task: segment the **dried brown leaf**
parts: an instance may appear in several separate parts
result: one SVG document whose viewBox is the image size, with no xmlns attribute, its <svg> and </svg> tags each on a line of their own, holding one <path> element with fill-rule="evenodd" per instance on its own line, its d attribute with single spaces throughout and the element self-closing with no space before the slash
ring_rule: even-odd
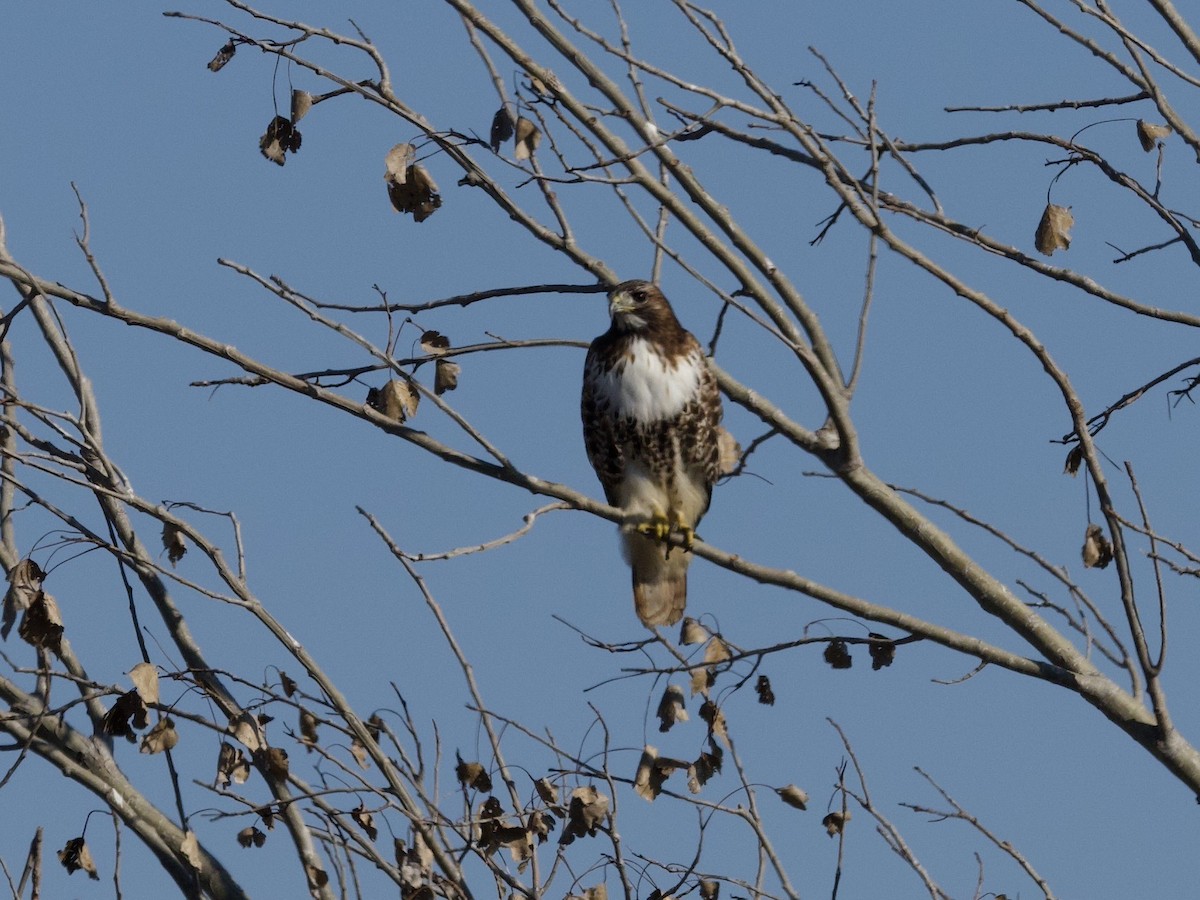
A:
<svg viewBox="0 0 1200 900">
<path fill-rule="evenodd" d="M 668 684 L 658 705 L 657 714 L 660 721 L 659 732 L 667 732 L 676 722 L 689 720 L 689 716 L 686 709 L 684 693 L 680 685 Z"/>
<path fill-rule="evenodd" d="M 776 699 L 768 676 L 764 674 L 758 677 L 755 688 L 759 703 L 763 705 L 773 706 Z"/>
<path fill-rule="evenodd" d="M 3 601 L 3 610 L 0 616 L 0 638 L 7 639 L 16 620 L 17 613 L 26 610 L 41 591 L 45 575 L 36 562 L 27 558 L 21 560 L 11 568 L 8 574 L 9 585 Z"/>
<path fill-rule="evenodd" d="M 248 826 L 237 833 L 237 841 L 244 849 L 253 846 L 260 849 L 264 844 L 267 836 L 259 829 L 255 826 Z"/>
<path fill-rule="evenodd" d="M 301 146 L 302 136 L 300 132 L 294 128 L 292 122 L 287 118 L 276 115 L 269 124 L 259 143 L 261 154 L 267 159 L 281 166 L 285 165 L 287 152 L 296 153 Z"/>
<path fill-rule="evenodd" d="M 502 106 L 494 115 L 490 129 L 490 144 L 493 151 L 498 153 L 501 145 L 514 135 L 514 123 L 512 115 L 506 106 Z"/>
<path fill-rule="evenodd" d="M 1077 475 L 1082 462 L 1082 456 L 1083 452 L 1081 446 L 1077 445 L 1071 449 L 1067 455 L 1064 466 L 1064 473 L 1073 477 Z"/>
<path fill-rule="evenodd" d="M 1137 122 L 1137 133 L 1139 141 L 1144 151 L 1151 152 L 1166 138 L 1173 133 L 1172 128 L 1167 125 L 1161 125 L 1149 123 L 1140 119 Z"/>
<path fill-rule="evenodd" d="M 699 882 L 699 893 L 701 900 L 718 900 L 719 897 L 720 885 L 719 881 L 708 879 L 701 879 Z"/>
<path fill-rule="evenodd" d="M 448 391 L 456 390 L 458 384 L 458 380 L 462 367 L 457 363 L 444 359 L 437 359 L 435 366 L 435 378 L 434 387 L 435 395 L 439 396 Z"/>
<path fill-rule="evenodd" d="M 721 770 L 723 752 L 717 744 L 710 738 L 709 743 L 711 752 L 702 752 L 695 762 L 687 766 L 689 791 L 694 794 L 699 793 L 702 786 Z"/>
<path fill-rule="evenodd" d="M 355 759 L 361 768 L 365 769 L 369 768 L 369 755 L 367 749 L 357 737 L 351 739 L 350 750 Z"/>
<path fill-rule="evenodd" d="M 831 838 L 842 833 L 846 824 L 852 817 L 850 810 L 847 809 L 844 813 L 840 811 L 831 812 L 823 818 L 822 824 Z"/>
<path fill-rule="evenodd" d="M 608 810 L 609 799 L 592 785 L 587 785 L 575 789 L 572 793 L 568 811 L 568 819 L 560 839 L 560 845 L 568 845 L 578 837 L 594 836 L 597 829 L 603 822 Z"/>
<path fill-rule="evenodd" d="M 715 682 L 715 674 L 711 668 L 705 667 L 699 667 L 691 670 L 690 683 L 690 691 L 692 696 L 699 694 L 706 694 Z"/>
<path fill-rule="evenodd" d="M 515 127 L 515 148 L 514 155 L 517 160 L 526 160 L 532 157 L 541 140 L 541 132 L 532 121 L 523 117 L 519 117 Z"/>
<path fill-rule="evenodd" d="M 286 697 L 290 698 L 294 696 L 298 689 L 297 683 L 284 672 L 280 671 L 281 686 Z"/>
<path fill-rule="evenodd" d="M 373 814 L 367 811 L 361 803 L 350 814 L 354 822 L 360 826 L 367 835 L 371 841 L 376 841 L 379 832 L 373 823 Z"/>
<path fill-rule="evenodd" d="M 416 148 L 410 144 L 403 143 L 393 146 L 385 158 L 385 179 L 389 198 L 395 210 L 401 213 L 412 213 L 415 222 L 422 222 L 436 211 L 442 203 L 437 186 L 424 167 L 413 162 Z"/>
<path fill-rule="evenodd" d="M 420 395 L 415 386 L 407 379 L 391 379 L 382 389 L 371 388 L 368 392 L 366 403 L 381 414 L 398 422 L 403 422 L 415 415 L 420 401 Z"/>
<path fill-rule="evenodd" d="M 546 842 L 551 831 L 553 831 L 557 824 L 556 819 L 552 816 L 545 813 L 540 810 L 535 810 L 529 815 L 528 828 L 529 833 L 536 835 L 539 844 Z"/>
<path fill-rule="evenodd" d="M 483 792 L 489 792 L 494 788 L 487 770 L 479 762 L 464 762 L 460 756 L 457 760 L 456 776 L 460 783 L 467 787 Z"/>
<path fill-rule="evenodd" d="M 801 810 L 806 810 L 809 798 L 806 792 L 794 784 L 789 784 L 782 788 L 776 788 L 775 791 L 782 801 L 788 805 Z"/>
<path fill-rule="evenodd" d="M 535 788 L 539 797 L 550 809 L 553 812 L 561 818 L 566 815 L 566 810 L 560 805 L 558 789 L 546 776 L 535 780 Z"/>
<path fill-rule="evenodd" d="M 141 730 L 148 727 L 148 711 L 145 703 L 135 689 L 120 695 L 114 704 L 106 713 L 102 720 L 102 729 L 105 734 L 124 737 L 131 742 L 136 740 L 134 729 Z"/>
<path fill-rule="evenodd" d="M 824 660 L 834 669 L 847 669 L 852 667 L 852 658 L 845 640 L 838 637 L 829 642 L 824 652 Z"/>
<path fill-rule="evenodd" d="M 657 748 L 651 745 L 646 745 L 640 758 L 634 781 L 635 793 L 652 803 L 661 792 L 663 780 L 655 777 L 656 770 L 655 763 L 658 756 Z"/>
<path fill-rule="evenodd" d="M 872 661 L 872 669 L 876 671 L 882 668 L 891 666 L 894 661 L 896 649 L 895 641 L 879 633 L 869 632 L 868 651 Z"/>
<path fill-rule="evenodd" d="M 153 755 L 173 748 L 178 744 L 179 736 L 170 717 L 164 717 L 153 726 L 142 738 L 140 752 Z"/>
<path fill-rule="evenodd" d="M 1097 524 L 1093 523 L 1088 525 L 1085 534 L 1085 540 L 1081 552 L 1083 564 L 1088 568 L 1105 568 L 1113 560 L 1113 553 L 1111 545 L 1102 528 Z"/>
<path fill-rule="evenodd" d="M 435 356 L 439 355 L 450 349 L 451 343 L 449 339 L 441 333 L 435 330 L 428 330 L 423 332 L 419 340 L 420 347 L 423 352 L 428 355 Z"/>
<path fill-rule="evenodd" d="M 187 552 L 187 548 L 183 534 L 179 527 L 167 521 L 163 526 L 161 537 L 163 548 L 167 553 L 168 559 L 173 567 L 180 561 Z"/>
<path fill-rule="evenodd" d="M 67 841 L 64 847 L 57 853 L 59 860 L 70 876 L 76 871 L 82 870 L 86 872 L 92 880 L 99 880 L 99 876 L 84 838 L 80 836 Z"/>
<path fill-rule="evenodd" d="M 709 639 L 710 635 L 708 631 L 694 618 L 690 617 L 685 617 L 682 623 L 679 640 L 679 644 L 683 646 L 698 644 L 703 643 Z"/>
<path fill-rule="evenodd" d="M 709 698 L 702 705 L 699 712 L 701 719 L 707 723 L 711 734 L 720 737 L 728 745 L 729 741 L 725 716 L 723 711 Z"/>
<path fill-rule="evenodd" d="M 61 616 L 56 602 L 52 596 L 39 590 L 25 610 L 18 628 L 18 634 L 23 640 L 32 645 L 50 651 L 56 656 L 61 656 L 61 650 L 64 628 Z"/>
<path fill-rule="evenodd" d="M 313 104 L 313 97 L 311 93 L 301 90 L 293 89 L 291 97 L 291 123 L 294 127 L 311 109 Z"/>
<path fill-rule="evenodd" d="M 299 718 L 299 728 L 301 736 L 301 743 L 306 747 L 306 751 L 311 753 L 313 749 L 318 743 L 318 721 L 315 715 L 306 709 L 301 708 Z"/>
<path fill-rule="evenodd" d="M 1035 245 L 1037 250 L 1043 254 L 1049 256 L 1059 249 L 1069 249 L 1071 238 L 1069 232 L 1075 221 L 1070 208 L 1051 204 L 1047 204 L 1035 233 Z"/>
<path fill-rule="evenodd" d="M 133 667 L 128 674 L 138 693 L 145 703 L 149 705 L 157 703 L 159 699 L 158 674 L 157 669 L 152 663 L 142 662 Z"/>
<path fill-rule="evenodd" d="M 234 56 L 236 52 L 236 43 L 231 39 L 217 51 L 215 55 L 206 66 L 213 73 L 219 72 Z"/>
<path fill-rule="evenodd" d="M 242 784 L 248 780 L 250 773 L 250 761 L 241 750 L 226 742 L 221 742 L 218 758 L 216 784 L 221 787 L 228 787 L 232 783 Z"/>
</svg>

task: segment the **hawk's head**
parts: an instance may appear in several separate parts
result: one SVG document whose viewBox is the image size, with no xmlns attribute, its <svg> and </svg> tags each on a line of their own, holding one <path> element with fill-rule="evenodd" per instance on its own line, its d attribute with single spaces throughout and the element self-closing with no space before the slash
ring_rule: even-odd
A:
<svg viewBox="0 0 1200 900">
<path fill-rule="evenodd" d="M 609 309 L 613 324 L 618 331 L 636 333 L 647 332 L 665 334 L 682 329 L 667 300 L 655 284 L 642 280 L 630 280 L 620 284 L 609 293 Z"/>
</svg>

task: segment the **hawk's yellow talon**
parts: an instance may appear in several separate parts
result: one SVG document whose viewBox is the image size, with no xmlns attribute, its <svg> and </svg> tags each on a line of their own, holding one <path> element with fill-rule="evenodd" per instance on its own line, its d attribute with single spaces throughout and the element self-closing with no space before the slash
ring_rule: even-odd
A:
<svg viewBox="0 0 1200 900">
<path fill-rule="evenodd" d="M 657 541 L 665 541 L 672 531 L 671 525 L 666 516 L 660 513 L 655 513 L 648 521 L 640 523 L 636 526 L 636 530 L 640 533 Z"/>
</svg>

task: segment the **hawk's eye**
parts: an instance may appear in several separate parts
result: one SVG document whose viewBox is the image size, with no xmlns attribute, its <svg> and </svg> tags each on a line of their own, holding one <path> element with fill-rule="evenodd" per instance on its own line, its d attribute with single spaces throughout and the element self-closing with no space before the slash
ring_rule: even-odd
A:
<svg viewBox="0 0 1200 900">
<path fill-rule="evenodd" d="M 647 293 L 644 289 L 638 288 L 633 291 L 632 294 L 633 299 L 638 303 L 642 303 L 646 301 L 647 297 Z"/>
</svg>

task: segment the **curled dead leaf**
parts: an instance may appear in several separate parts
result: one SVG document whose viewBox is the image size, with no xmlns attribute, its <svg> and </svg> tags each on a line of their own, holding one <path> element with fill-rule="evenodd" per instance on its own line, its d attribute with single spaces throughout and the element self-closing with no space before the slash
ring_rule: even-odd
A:
<svg viewBox="0 0 1200 900">
<path fill-rule="evenodd" d="M 248 780 L 250 773 L 250 761 L 241 750 L 226 742 L 221 742 L 218 758 L 216 784 L 221 787 L 228 787 L 233 783 L 242 784 Z"/>
<path fill-rule="evenodd" d="M 701 719 L 707 723 L 711 734 L 721 738 L 728 745 L 729 741 L 725 716 L 723 711 L 709 698 L 702 705 L 699 712 Z"/>
<path fill-rule="evenodd" d="M 459 782 L 466 787 L 483 792 L 490 792 L 493 788 L 492 780 L 483 765 L 477 762 L 464 762 L 460 756 L 457 760 L 456 776 Z"/>
<path fill-rule="evenodd" d="M 24 612 L 18 628 L 18 635 L 25 641 L 33 646 L 50 651 L 57 657 L 61 655 L 61 648 L 64 630 L 62 619 L 56 602 L 52 596 L 42 591 L 38 591 Z"/>
<path fill-rule="evenodd" d="M 506 106 L 502 106 L 493 117 L 490 129 L 490 144 L 493 151 L 498 153 L 501 145 L 514 135 L 514 123 L 512 115 Z"/>
<path fill-rule="evenodd" d="M 836 637 L 828 643 L 824 652 L 824 660 L 834 669 L 847 669 L 852 667 L 852 658 L 845 640 Z"/>
<path fill-rule="evenodd" d="M 133 667 L 128 674 L 139 695 L 146 704 L 156 704 L 159 699 L 158 674 L 157 669 L 152 663 L 142 662 Z"/>
<path fill-rule="evenodd" d="M 546 776 L 535 780 L 535 789 L 539 797 L 555 815 L 561 818 L 566 816 L 567 810 L 560 805 L 558 789 Z"/>
<path fill-rule="evenodd" d="M 1164 140 L 1174 132 L 1169 125 L 1161 125 L 1149 123 L 1140 119 L 1137 122 L 1137 133 L 1140 144 L 1145 152 L 1151 152 Z"/>
<path fill-rule="evenodd" d="M 680 686 L 673 684 L 668 684 L 663 694 L 657 709 L 657 715 L 660 721 L 659 732 L 667 732 L 677 721 L 687 721 L 689 717 L 685 705 L 684 692 Z"/>
<path fill-rule="evenodd" d="M 655 778 L 655 764 L 658 754 L 657 748 L 651 745 L 646 745 L 640 758 L 634 781 L 634 787 L 636 794 L 651 802 L 661 793 L 662 780 Z"/>
<path fill-rule="evenodd" d="M 376 840 L 378 835 L 377 829 L 373 823 L 373 814 L 367 811 L 361 803 L 350 814 L 352 819 L 367 835 L 372 842 Z"/>
<path fill-rule="evenodd" d="M 547 842 L 550 833 L 557 825 L 556 819 L 552 816 L 545 813 L 540 810 L 535 810 L 530 813 L 527 827 L 530 834 L 536 835 L 539 844 Z"/>
<path fill-rule="evenodd" d="M 99 876 L 84 838 L 80 836 L 67 841 L 62 850 L 57 852 L 59 860 L 70 876 L 76 871 L 82 870 L 86 872 L 92 880 L 99 880 Z"/>
<path fill-rule="evenodd" d="M 164 717 L 151 728 L 142 738 L 140 752 L 152 755 L 172 749 L 178 744 L 179 736 L 170 717 Z"/>
<path fill-rule="evenodd" d="M 439 396 L 448 391 L 456 390 L 458 384 L 458 380 L 462 367 L 457 363 L 444 359 L 437 359 L 435 367 L 434 393 Z"/>
<path fill-rule="evenodd" d="M 776 699 L 769 678 L 765 675 L 759 675 L 755 686 L 755 690 L 758 697 L 758 702 L 763 705 L 773 706 Z"/>
<path fill-rule="evenodd" d="M 280 676 L 281 686 L 284 692 L 285 696 L 289 698 L 293 697 L 298 689 L 297 683 L 284 672 L 280 670 Z"/>
<path fill-rule="evenodd" d="M 294 127 L 312 108 L 314 98 L 311 93 L 301 90 L 293 89 L 291 97 L 291 123 Z"/>
<path fill-rule="evenodd" d="M 876 671 L 882 668 L 891 666 L 895 658 L 896 646 L 895 641 L 875 632 L 869 632 L 868 651 L 872 661 L 872 669 Z"/>
<path fill-rule="evenodd" d="M 313 749 L 318 743 L 318 722 L 316 716 L 307 709 L 301 708 L 299 718 L 299 728 L 301 736 L 301 742 L 305 747 L 307 752 L 311 753 Z"/>
<path fill-rule="evenodd" d="M 703 643 L 709 639 L 710 635 L 708 631 L 695 618 L 689 617 L 685 617 L 682 622 L 679 640 L 679 644 L 685 646 Z"/>
<path fill-rule="evenodd" d="M 219 72 L 234 56 L 236 52 L 236 43 L 231 39 L 217 51 L 216 55 L 207 63 L 207 68 L 214 73 Z"/>
<path fill-rule="evenodd" d="M 435 330 L 428 330 L 423 332 L 419 340 L 421 350 L 428 355 L 435 356 L 442 354 L 450 348 L 451 344 L 450 340 L 443 334 Z"/>
<path fill-rule="evenodd" d="M 594 836 L 598 827 L 602 825 L 608 810 L 609 802 L 607 796 L 601 793 L 592 784 L 574 789 L 572 793 L 568 811 L 568 819 L 560 839 L 560 845 L 568 845 L 578 837 Z"/>
<path fill-rule="evenodd" d="M 1064 473 L 1073 477 L 1077 475 L 1082 462 L 1082 448 L 1079 444 L 1071 449 L 1067 455 L 1064 466 Z"/>
<path fill-rule="evenodd" d="M 806 810 L 809 798 L 806 792 L 794 784 L 789 784 L 784 787 L 775 789 L 776 793 L 785 804 L 801 810 Z"/>
<path fill-rule="evenodd" d="M 541 140 L 541 132 L 532 121 L 523 117 L 519 117 L 515 127 L 515 146 L 514 155 L 517 160 L 526 160 L 532 157 Z"/>
<path fill-rule="evenodd" d="M 1069 232 L 1075 221 L 1070 208 L 1051 204 L 1047 204 L 1035 233 L 1035 245 L 1037 250 L 1043 254 L 1049 256 L 1059 249 L 1065 250 L 1069 249 L 1071 238 Z"/>
<path fill-rule="evenodd" d="M 1081 552 L 1083 564 L 1088 568 L 1105 568 L 1113 559 L 1112 547 L 1102 528 L 1097 524 L 1093 523 L 1088 525 L 1085 534 L 1085 540 Z"/>
<path fill-rule="evenodd" d="M 415 148 L 412 144 L 402 143 L 393 146 L 385 158 L 385 178 L 389 198 L 395 210 L 401 213 L 412 213 L 416 222 L 422 222 L 434 213 L 442 204 L 437 186 L 424 167 L 413 162 L 415 155 Z"/>
<path fill-rule="evenodd" d="M 0 616 L 0 638 L 6 639 L 16 621 L 16 613 L 25 611 L 41 591 L 45 575 L 36 562 L 27 558 L 21 560 L 11 568 L 8 574 L 9 585 L 3 601 L 3 610 Z"/>
<path fill-rule="evenodd" d="M 260 151 L 264 158 L 281 166 L 285 164 L 288 151 L 294 154 L 301 148 L 302 136 L 289 119 L 278 115 L 273 118 L 259 142 Z"/>
<path fill-rule="evenodd" d="M 163 548 L 167 552 L 168 558 L 173 568 L 183 557 L 188 550 L 182 533 L 179 527 L 167 521 L 163 526 L 161 537 Z"/>
<path fill-rule="evenodd" d="M 262 831 L 255 826 L 248 826 L 237 833 L 237 842 L 244 848 L 248 848 L 252 846 L 260 848 L 265 844 L 266 836 Z"/>
<path fill-rule="evenodd" d="M 699 882 L 699 893 L 701 900 L 718 900 L 719 896 L 720 884 L 718 881 L 709 879 L 701 879 Z"/>
<path fill-rule="evenodd" d="M 366 404 L 383 415 L 398 422 L 403 422 L 415 415 L 420 401 L 420 395 L 415 386 L 407 379 L 393 379 L 381 388 L 371 388 L 367 393 Z"/>
<path fill-rule="evenodd" d="M 852 818 L 851 813 L 848 809 L 844 813 L 840 811 L 835 811 L 828 814 L 823 818 L 822 824 L 831 838 L 842 833 L 847 822 Z"/>
<path fill-rule="evenodd" d="M 131 742 L 137 740 L 133 729 L 142 730 L 148 727 L 148 711 L 145 703 L 135 689 L 121 695 L 104 716 L 102 720 L 102 729 L 105 734 L 124 737 Z"/>
<path fill-rule="evenodd" d="M 721 771 L 723 752 L 710 736 L 709 743 L 710 752 L 702 752 L 695 762 L 687 767 L 689 791 L 694 794 L 699 793 L 702 786 L 715 775 Z"/>
<path fill-rule="evenodd" d="M 361 768 L 365 769 L 369 768 L 369 755 L 365 746 L 357 737 L 353 737 L 351 741 L 350 748 L 351 753 Z"/>
</svg>

